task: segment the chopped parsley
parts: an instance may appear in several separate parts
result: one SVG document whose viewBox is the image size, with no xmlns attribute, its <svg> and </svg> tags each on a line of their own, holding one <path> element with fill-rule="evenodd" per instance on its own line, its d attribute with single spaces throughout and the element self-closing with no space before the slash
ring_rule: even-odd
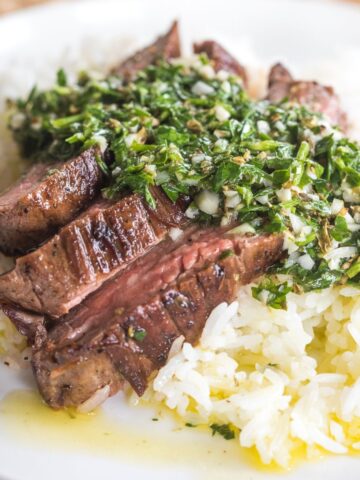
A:
<svg viewBox="0 0 360 480">
<path fill-rule="evenodd" d="M 43 92 L 34 87 L 28 97 L 12 103 L 9 121 L 15 139 L 26 157 L 38 160 L 65 160 L 96 144 L 102 153 L 97 161 L 109 180 L 102 194 L 108 199 L 127 191 L 140 192 L 152 207 L 156 205 L 150 189 L 155 185 L 159 185 L 173 202 L 185 194 L 193 199 L 186 213 L 193 221 L 226 225 L 236 220 L 242 232 L 253 234 L 266 232 L 284 235 L 285 256 L 273 269 L 267 283 L 253 289 L 253 294 L 274 308 L 286 308 L 286 294 L 290 291 L 308 291 L 351 280 L 354 285 L 360 285 L 359 249 L 360 236 L 360 146 L 333 127 L 320 115 L 286 101 L 276 105 L 264 100 L 253 100 L 247 95 L 238 77 L 221 73 L 209 75 L 208 58 L 200 55 L 193 65 L 161 62 L 140 72 L 135 80 L 127 84 L 119 77 L 111 75 L 98 80 L 82 72 L 76 85 L 70 85 L 64 71 L 58 71 L 56 86 Z M 287 282 L 273 280 L 277 274 L 287 275 Z M 134 337 L 141 341 L 147 332 L 134 332 Z"/>
<path fill-rule="evenodd" d="M 230 440 L 235 438 L 235 431 L 231 428 L 229 424 L 215 424 L 215 423 L 210 425 L 210 427 L 212 431 L 212 435 L 213 437 L 216 433 L 222 436 L 225 440 Z"/>
<path fill-rule="evenodd" d="M 275 309 L 286 309 L 286 296 L 292 289 L 287 282 L 281 283 L 277 283 L 268 278 L 255 287 L 252 287 L 252 293 L 254 298 L 261 300 L 268 305 Z"/>
<path fill-rule="evenodd" d="M 335 223 L 330 233 L 333 238 L 334 239 L 339 242 L 344 242 L 351 239 L 351 232 L 348 227 L 347 223 L 344 217 L 339 215 L 335 217 Z"/>
<path fill-rule="evenodd" d="M 356 262 L 353 263 L 351 267 L 347 270 L 347 275 L 351 280 L 354 276 L 355 278 L 360 272 L 360 259 L 358 258 Z"/>
<path fill-rule="evenodd" d="M 143 341 L 145 338 L 147 334 L 146 330 L 144 329 L 136 329 L 134 333 L 133 334 L 133 338 L 138 341 Z"/>
<path fill-rule="evenodd" d="M 226 249 L 221 252 L 218 258 L 218 260 L 223 260 L 232 256 L 234 256 L 234 251 L 230 249 Z"/>
<path fill-rule="evenodd" d="M 138 341 L 143 341 L 147 334 L 147 331 L 144 329 L 140 327 L 135 327 L 132 325 L 130 325 L 127 330 L 127 334 L 129 338 L 133 338 Z"/>
</svg>

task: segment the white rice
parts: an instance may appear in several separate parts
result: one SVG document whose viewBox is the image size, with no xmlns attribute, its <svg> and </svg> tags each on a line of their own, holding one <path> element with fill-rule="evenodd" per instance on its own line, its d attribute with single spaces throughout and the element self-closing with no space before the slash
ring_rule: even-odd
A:
<svg viewBox="0 0 360 480">
<path fill-rule="evenodd" d="M 28 366 L 31 354 L 31 349 L 27 348 L 27 344 L 25 339 L 16 329 L 9 319 L 0 310 L 0 358 L 1 362 L 10 367 L 15 369 L 27 367 Z"/>
<path fill-rule="evenodd" d="M 350 287 L 338 287 L 303 295 L 289 294 L 288 311 L 273 310 L 252 298 L 250 286 L 240 289 L 237 301 L 229 305 L 221 304 L 214 310 L 209 318 L 199 345 L 195 348 L 186 343 L 177 342 L 172 350 L 169 362 L 158 374 L 151 388 L 146 392 L 145 400 L 161 402 L 171 409 L 177 411 L 184 421 L 195 424 L 228 423 L 239 429 L 238 442 L 243 447 L 257 449 L 264 464 L 274 461 L 283 466 L 289 465 L 293 451 L 303 445 L 311 456 L 319 449 L 341 454 L 353 449 L 360 449 L 360 292 Z M 57 56 L 44 45 L 39 45 L 38 53 L 35 57 L 30 50 L 21 57 L 21 61 L 10 58 L 0 66 L 0 103 L 8 96 L 23 95 L 38 79 L 41 87 L 51 84 L 56 68 L 61 66 L 73 73 L 82 68 L 102 70 L 115 62 L 121 50 L 125 56 L 134 42 L 127 40 L 125 44 L 114 36 L 99 44 L 99 38 L 71 39 L 71 46 Z M 333 85 L 340 94 L 350 117 L 353 135 L 360 138 L 360 90 L 355 72 L 360 72 L 360 56 L 357 50 L 341 55 L 331 63 L 300 66 L 295 73 L 299 76 L 305 75 Z M 0 359 L 12 367 L 22 367 L 26 364 L 29 353 L 24 340 L 4 315 L 0 313 Z M 17 177 L 23 165 L 5 128 L 0 105 L 0 190 Z M 266 63 L 256 57 L 246 45 L 239 48 L 239 55 L 249 67 L 252 92 L 264 92 Z M 108 396 L 106 386 L 83 406 L 86 411 Z M 6 264 L 0 257 L 0 269 Z"/>
<path fill-rule="evenodd" d="M 299 442 L 308 448 L 309 454 L 314 455 L 314 447 L 333 453 L 342 454 L 359 447 L 360 431 L 360 290 L 349 287 L 337 287 L 301 295 L 289 294 L 287 311 L 269 308 L 252 297 L 250 285 L 239 290 L 238 299 L 230 305 L 223 303 L 214 309 L 208 320 L 199 345 L 195 348 L 185 342 L 180 352 L 173 356 L 158 374 L 144 400 L 161 402 L 179 414 L 184 421 L 197 425 L 230 424 L 240 430 L 238 441 L 242 447 L 255 447 L 264 463 L 274 462 L 288 467 L 293 451 L 299 448 Z"/>
</svg>

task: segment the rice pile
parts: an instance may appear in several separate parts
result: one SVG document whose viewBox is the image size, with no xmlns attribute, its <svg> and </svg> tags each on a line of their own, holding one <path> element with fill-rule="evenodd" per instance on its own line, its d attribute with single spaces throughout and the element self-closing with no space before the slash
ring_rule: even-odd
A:
<svg viewBox="0 0 360 480">
<path fill-rule="evenodd" d="M 229 424 L 239 429 L 238 441 L 242 447 L 255 447 L 264 463 L 276 462 L 285 467 L 289 465 L 293 451 L 303 445 L 307 447 L 308 456 L 313 456 L 319 447 L 331 453 L 342 454 L 353 450 L 360 450 L 360 368 L 360 291 L 352 287 L 338 287 L 300 295 L 288 294 L 288 311 L 272 309 L 252 297 L 250 285 L 239 290 L 238 299 L 230 305 L 224 303 L 215 308 L 208 320 L 199 345 L 195 348 L 186 342 L 159 372 L 145 399 L 164 403 L 168 408 L 176 410 L 183 420 L 194 425 Z"/>
</svg>

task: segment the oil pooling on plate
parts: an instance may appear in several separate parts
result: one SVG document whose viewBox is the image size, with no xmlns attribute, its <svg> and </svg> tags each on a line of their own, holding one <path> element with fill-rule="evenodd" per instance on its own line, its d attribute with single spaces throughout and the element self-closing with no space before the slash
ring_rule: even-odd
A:
<svg viewBox="0 0 360 480">
<path fill-rule="evenodd" d="M 0 404 L 0 421 L 2 431 L 6 430 L 9 439 L 41 448 L 45 445 L 50 445 L 58 451 L 91 454 L 130 462 L 139 461 L 145 465 L 174 465 L 195 466 L 199 473 L 207 478 L 213 478 L 214 469 L 221 468 L 221 476 L 239 473 L 239 468 L 244 470 L 253 469 L 280 473 L 281 469 L 273 465 L 265 466 L 260 462 L 256 453 L 253 449 L 246 451 L 239 446 L 236 438 L 228 441 L 217 435 L 213 436 L 206 427 L 189 428 L 165 410 L 157 412 L 155 417 L 149 416 L 142 428 L 129 422 L 114 422 L 101 408 L 89 414 L 81 414 L 71 410 L 54 411 L 44 404 L 37 393 L 29 390 L 15 390 L 4 397 Z M 165 431 L 161 426 L 160 417 L 171 421 L 172 426 Z"/>
</svg>

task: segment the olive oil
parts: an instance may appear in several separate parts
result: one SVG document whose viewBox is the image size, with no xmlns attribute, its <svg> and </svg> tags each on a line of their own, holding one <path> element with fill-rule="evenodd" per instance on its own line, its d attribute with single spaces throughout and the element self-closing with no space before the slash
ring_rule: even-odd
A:
<svg viewBox="0 0 360 480">
<path fill-rule="evenodd" d="M 258 454 L 254 448 L 248 449 L 241 448 L 236 438 L 228 441 L 216 435 L 212 438 L 210 429 L 204 426 L 192 427 L 186 426 L 178 417 L 167 410 L 160 410 L 157 405 L 155 415 L 150 415 L 140 428 L 138 423 L 122 422 L 107 415 L 102 408 L 88 414 L 80 414 L 71 410 L 54 411 L 45 405 L 38 394 L 30 390 L 17 390 L 8 394 L 0 403 L 0 417 L 1 431 L 18 442 L 36 444 L 40 447 L 50 445 L 60 451 L 83 452 L 125 461 L 149 464 L 196 466 L 201 478 L 218 479 L 244 471 L 250 472 L 254 470 L 267 473 L 282 474 L 288 471 L 272 463 L 266 466 L 261 462 Z M 300 443 L 292 453 L 291 468 L 295 467 L 306 459 L 306 448 Z M 327 455 L 319 449 L 313 460 L 318 460 Z M 161 423 L 172 421 L 171 428 L 161 429 Z M 140 406 L 132 409 L 136 417 L 136 408 L 140 409 L 145 408 Z"/>
<path fill-rule="evenodd" d="M 0 421 L 2 433 L 12 437 L 18 442 L 38 444 L 39 447 L 49 445 L 62 451 L 85 452 L 115 459 L 163 465 L 172 465 L 181 464 L 187 466 L 195 465 L 206 478 L 222 478 L 213 474 L 214 469 L 224 475 L 237 472 L 246 465 L 250 468 L 248 462 L 254 463 L 254 457 L 243 454 L 236 439 L 227 441 L 220 437 L 211 437 L 211 430 L 203 428 L 188 428 L 160 410 L 154 417 L 149 416 L 148 420 L 140 429 L 138 424 L 116 422 L 101 409 L 87 415 L 65 410 L 55 411 L 44 405 L 37 393 L 27 390 L 18 390 L 8 394 L 0 403 Z M 173 423 L 172 428 L 164 430 L 160 425 L 170 418 Z M 136 408 L 140 409 L 144 407 L 133 407 L 132 411 L 136 417 Z"/>
</svg>

